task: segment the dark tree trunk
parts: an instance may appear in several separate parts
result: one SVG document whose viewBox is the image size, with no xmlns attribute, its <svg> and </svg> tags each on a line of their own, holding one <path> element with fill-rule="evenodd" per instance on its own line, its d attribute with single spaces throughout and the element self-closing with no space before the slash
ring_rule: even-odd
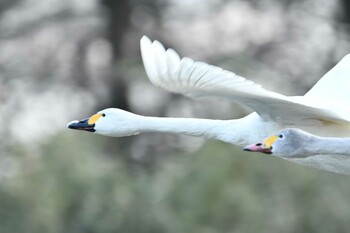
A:
<svg viewBox="0 0 350 233">
<path fill-rule="evenodd" d="M 107 37 L 110 42 L 112 46 L 113 54 L 113 67 L 118 66 L 119 62 L 119 59 L 122 55 L 122 44 L 123 38 L 129 27 L 129 19 L 131 8 L 129 4 L 130 0 L 101 0 L 101 4 L 104 6 L 107 13 L 108 14 Z M 127 85 L 123 80 L 120 74 L 115 71 L 119 69 L 115 69 L 111 72 L 110 83 L 110 90 L 109 92 L 111 96 L 109 103 L 105 103 L 103 107 L 114 107 L 126 110 L 130 109 L 129 108 L 127 98 Z"/>
<path fill-rule="evenodd" d="M 340 8 L 342 12 L 341 17 L 341 21 L 347 24 L 350 24 L 350 1 L 348 0 L 341 0 L 340 2 L 341 6 Z"/>
</svg>

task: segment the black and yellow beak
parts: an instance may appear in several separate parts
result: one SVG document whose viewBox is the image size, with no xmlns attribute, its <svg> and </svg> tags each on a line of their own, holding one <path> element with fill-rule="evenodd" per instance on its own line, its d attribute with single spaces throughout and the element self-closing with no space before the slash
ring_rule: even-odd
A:
<svg viewBox="0 0 350 233">
<path fill-rule="evenodd" d="M 84 119 L 79 121 L 77 120 L 71 122 L 67 124 L 67 127 L 71 129 L 88 131 L 91 132 L 95 132 L 95 124 L 98 119 L 103 115 L 101 114 L 96 114 L 88 118 Z"/>
</svg>

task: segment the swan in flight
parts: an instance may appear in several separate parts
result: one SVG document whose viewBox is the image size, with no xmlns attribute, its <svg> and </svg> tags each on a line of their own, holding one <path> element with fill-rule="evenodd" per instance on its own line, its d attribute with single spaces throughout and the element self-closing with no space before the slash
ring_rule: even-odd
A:
<svg viewBox="0 0 350 233">
<path fill-rule="evenodd" d="M 324 154 L 329 155 L 346 155 L 350 156 L 350 138 L 324 137 L 317 136 L 306 132 L 299 129 L 291 128 L 289 129 L 285 129 L 281 131 L 274 135 L 270 136 L 261 143 L 254 144 L 244 147 L 244 150 L 249 151 L 277 155 L 281 157 L 293 158 L 294 157 L 307 157 L 311 156 Z"/>
<path fill-rule="evenodd" d="M 255 112 L 240 119 L 226 120 L 215 120 L 211 119 L 150 117 L 138 115 L 119 109 L 113 108 L 105 109 L 86 119 L 73 121 L 67 124 L 69 129 L 83 130 L 107 136 L 121 137 L 133 135 L 143 132 L 159 132 L 181 134 L 219 140 L 241 146 L 256 142 L 284 128 L 300 128 L 318 135 L 327 136 L 350 137 L 350 109 L 343 107 L 350 102 L 350 55 L 346 56 L 332 69 L 304 96 L 289 97 L 284 95 L 269 91 L 254 83 L 234 73 L 203 62 L 198 62 L 186 57 L 182 58 L 172 49 L 165 49 L 160 42 L 151 40 L 145 36 L 140 41 L 141 54 L 144 66 L 149 79 L 155 85 L 171 92 L 183 94 L 192 97 L 215 97 L 233 101 L 246 106 Z"/>
<path fill-rule="evenodd" d="M 350 138 L 326 137 L 322 137 L 311 134 L 299 129 L 289 128 L 291 129 L 285 129 L 273 135 L 266 138 L 263 142 L 246 146 L 243 150 L 254 152 L 260 152 L 273 155 L 282 158 L 302 164 L 338 173 L 341 173 L 350 175 Z"/>
</svg>

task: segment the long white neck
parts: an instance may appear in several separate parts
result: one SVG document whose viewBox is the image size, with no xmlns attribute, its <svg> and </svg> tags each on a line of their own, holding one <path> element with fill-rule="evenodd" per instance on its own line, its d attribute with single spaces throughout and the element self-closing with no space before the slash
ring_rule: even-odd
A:
<svg viewBox="0 0 350 233">
<path fill-rule="evenodd" d="M 350 155 L 350 138 L 341 138 L 321 137 L 313 137 L 305 148 L 306 153 L 311 154 L 335 154 L 346 155 Z"/>
<path fill-rule="evenodd" d="M 108 136 L 119 137 L 129 136 L 144 132 L 156 132 L 182 134 L 191 136 L 202 137 L 208 139 L 214 139 L 241 146 L 257 142 L 276 131 L 281 130 L 261 120 L 258 114 L 254 113 L 242 118 L 234 120 L 218 120 L 191 118 L 181 118 L 153 117 L 143 116 L 118 109 L 108 109 L 104 111 L 105 117 L 98 120 L 94 128 L 96 133 Z"/>
<path fill-rule="evenodd" d="M 214 139 L 219 140 L 233 144 L 238 145 L 243 145 L 247 143 L 248 137 L 244 132 L 246 132 L 246 122 L 245 118 L 234 120 L 214 120 L 208 119 L 186 118 L 174 118 L 152 117 L 139 116 L 137 120 L 138 124 L 139 132 L 160 132 L 167 133 L 182 134 L 192 136 L 202 137 L 208 139 Z"/>
</svg>

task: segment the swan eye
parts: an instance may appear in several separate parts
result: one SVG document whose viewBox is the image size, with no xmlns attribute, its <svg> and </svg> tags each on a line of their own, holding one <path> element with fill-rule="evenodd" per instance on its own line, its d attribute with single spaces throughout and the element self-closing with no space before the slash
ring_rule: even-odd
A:
<svg viewBox="0 0 350 233">
<path fill-rule="evenodd" d="M 104 113 L 102 113 L 102 117 L 105 117 L 107 115 Z"/>
<path fill-rule="evenodd" d="M 262 143 L 257 143 L 256 146 L 262 146 Z"/>
<path fill-rule="evenodd" d="M 284 138 L 284 135 L 283 134 L 279 134 L 278 138 L 279 137 L 280 138 Z"/>
</svg>

